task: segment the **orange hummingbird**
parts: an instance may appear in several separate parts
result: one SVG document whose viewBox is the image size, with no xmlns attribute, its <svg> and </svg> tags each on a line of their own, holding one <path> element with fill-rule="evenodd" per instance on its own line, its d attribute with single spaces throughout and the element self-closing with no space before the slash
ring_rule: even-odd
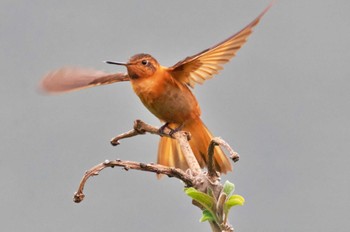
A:
<svg viewBox="0 0 350 232">
<path fill-rule="evenodd" d="M 253 29 L 272 5 L 271 3 L 258 17 L 240 31 L 218 44 L 197 54 L 188 57 L 182 60 L 170 67 L 166 67 L 159 64 L 157 60 L 148 54 L 138 54 L 131 57 L 127 63 L 123 63 L 106 61 L 106 63 L 125 66 L 128 73 L 121 73 L 109 74 L 101 71 L 79 68 L 64 68 L 51 72 L 45 76 L 41 83 L 41 89 L 49 93 L 59 93 L 82 89 L 90 87 L 124 81 L 130 81 L 134 91 L 147 109 L 165 124 L 162 128 L 166 126 L 175 131 L 179 129 L 190 132 L 191 136 L 190 145 L 197 160 L 202 168 L 206 166 L 208 161 L 207 150 L 210 142 L 213 136 L 200 119 L 201 111 L 198 102 L 189 87 L 193 88 L 197 84 L 202 84 L 223 69 L 222 65 L 228 62 L 237 52 L 247 40 Z M 166 137 L 161 137 L 158 150 L 158 164 L 180 168 L 186 170 L 188 167 L 179 145 L 176 140 Z M 216 170 L 222 173 L 225 173 L 232 170 L 231 164 L 221 148 L 216 147 L 214 153 Z"/>
</svg>

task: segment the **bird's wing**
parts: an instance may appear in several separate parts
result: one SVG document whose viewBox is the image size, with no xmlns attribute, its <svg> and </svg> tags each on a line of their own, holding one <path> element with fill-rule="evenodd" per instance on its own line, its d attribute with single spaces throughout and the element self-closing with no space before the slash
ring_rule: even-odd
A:
<svg viewBox="0 0 350 232">
<path fill-rule="evenodd" d="M 168 69 L 171 74 L 174 78 L 187 85 L 193 88 L 196 83 L 203 84 L 207 80 L 211 78 L 216 74 L 223 68 L 223 64 L 227 63 L 230 59 L 234 57 L 239 49 L 243 46 L 252 32 L 252 29 L 258 24 L 260 20 L 263 16 L 269 9 L 272 5 L 273 1 L 260 15 L 244 28 L 240 31 L 218 44 L 195 55 L 186 58 Z"/>
<path fill-rule="evenodd" d="M 111 74 L 96 70 L 90 69 L 71 67 L 66 67 L 51 72 L 46 75 L 42 80 L 39 87 L 43 92 L 54 94 L 78 90 L 95 86 L 102 85 L 110 84 L 116 82 L 129 81 L 129 76 L 125 73 L 119 73 Z"/>
</svg>

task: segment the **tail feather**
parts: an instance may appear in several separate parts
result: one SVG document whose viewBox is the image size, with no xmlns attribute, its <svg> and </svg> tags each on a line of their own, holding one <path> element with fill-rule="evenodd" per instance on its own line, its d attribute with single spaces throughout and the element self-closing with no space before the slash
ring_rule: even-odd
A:
<svg viewBox="0 0 350 232">
<path fill-rule="evenodd" d="M 191 139 L 189 142 L 192 150 L 199 164 L 202 168 L 206 167 L 208 162 L 208 147 L 213 136 L 211 134 L 202 121 L 198 118 L 190 121 L 185 124 L 182 130 L 187 131 L 191 133 Z M 167 166 L 179 168 L 184 170 L 188 169 L 188 165 L 183 155 L 180 147 L 176 140 L 166 137 L 161 137 L 158 150 L 158 163 Z M 214 152 L 214 163 L 217 171 L 222 173 L 226 173 L 233 170 L 229 160 L 220 147 L 216 146 Z"/>
</svg>

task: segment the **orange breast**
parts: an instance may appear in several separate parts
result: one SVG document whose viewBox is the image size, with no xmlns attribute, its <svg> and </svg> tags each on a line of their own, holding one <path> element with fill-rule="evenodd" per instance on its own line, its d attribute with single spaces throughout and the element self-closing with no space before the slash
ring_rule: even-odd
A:
<svg viewBox="0 0 350 232">
<path fill-rule="evenodd" d="M 141 77 L 137 79 L 131 80 L 132 86 L 136 94 L 138 95 L 142 102 L 148 109 L 152 113 L 161 120 L 165 122 L 171 122 L 181 124 L 187 121 L 187 120 L 196 118 L 200 116 L 200 109 L 196 99 L 189 88 L 171 77 L 164 67 L 160 67 L 153 76 L 144 78 Z"/>
</svg>

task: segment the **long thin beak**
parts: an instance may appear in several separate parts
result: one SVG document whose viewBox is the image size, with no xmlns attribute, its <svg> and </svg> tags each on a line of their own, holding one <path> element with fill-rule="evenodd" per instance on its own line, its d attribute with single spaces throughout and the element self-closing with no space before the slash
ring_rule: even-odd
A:
<svg viewBox="0 0 350 232">
<path fill-rule="evenodd" d="M 104 61 L 105 63 L 110 64 L 119 65 L 126 66 L 129 64 L 125 63 L 119 62 L 108 61 Z"/>
</svg>

